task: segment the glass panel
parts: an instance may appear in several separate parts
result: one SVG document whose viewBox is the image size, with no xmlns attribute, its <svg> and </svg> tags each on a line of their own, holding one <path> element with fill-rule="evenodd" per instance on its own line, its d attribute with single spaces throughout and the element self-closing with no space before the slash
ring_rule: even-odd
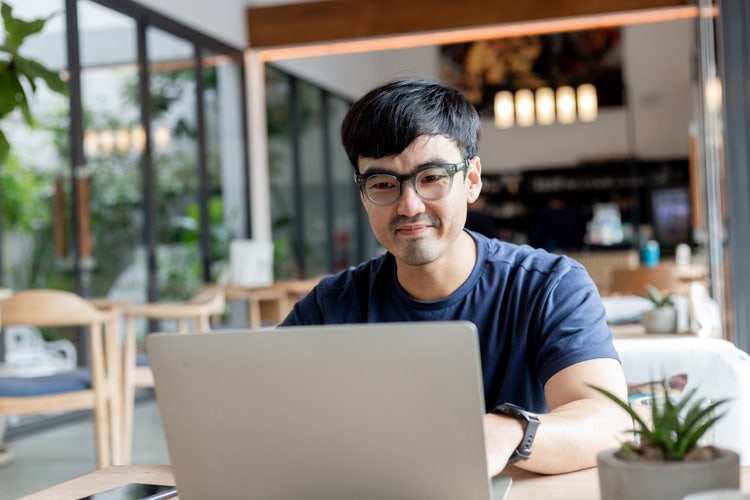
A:
<svg viewBox="0 0 750 500">
<path fill-rule="evenodd" d="M 75 288 L 71 267 L 57 266 L 56 253 L 65 255 L 68 249 L 61 237 L 58 246 L 53 245 L 55 231 L 69 228 L 70 204 L 64 212 L 61 203 L 57 203 L 68 191 L 56 191 L 57 179 L 69 176 L 70 168 L 68 148 L 69 111 L 67 98 L 50 90 L 41 80 L 37 79 L 35 93 L 24 83 L 30 112 L 37 124 L 34 128 L 29 126 L 18 108 L 0 121 L 4 133 L 10 145 L 9 156 L 0 168 L 2 231 L 0 251 L 2 266 L 0 277 L 0 286 L 17 290 L 35 287 L 47 287 L 71 290 Z M 64 2 L 60 0 L 10 0 L 14 17 L 25 21 L 50 17 L 42 31 L 26 38 L 19 48 L 19 55 L 36 60 L 50 70 L 59 71 L 67 67 L 66 55 Z M 5 51 L 0 51 L 5 60 Z"/>
<path fill-rule="evenodd" d="M 77 178 L 79 188 L 85 189 L 88 183 L 88 199 L 82 195 L 78 199 L 79 218 L 90 218 L 90 232 L 82 226 L 80 251 L 87 271 L 91 272 L 91 293 L 95 296 L 104 296 L 120 300 L 144 301 L 146 296 L 146 276 L 145 257 L 142 245 L 143 235 L 141 156 L 143 148 L 137 73 L 136 25 L 133 20 L 90 1 L 79 1 L 82 106 L 84 119 L 84 153 L 86 160 L 86 176 Z"/>
<path fill-rule="evenodd" d="M 336 194 L 333 201 L 334 205 L 334 229 L 333 236 L 334 258 L 334 270 L 342 269 L 381 254 L 383 250 L 371 230 L 367 216 L 360 200 L 359 191 L 353 179 L 354 170 L 347 157 L 340 139 L 340 130 L 342 122 L 352 103 L 332 96 L 329 100 L 329 119 L 328 123 L 333 165 L 333 189 Z"/>
<path fill-rule="evenodd" d="M 202 265 L 199 241 L 200 227 L 199 206 L 198 133 L 196 115 L 196 84 L 194 66 L 194 50 L 192 44 L 157 29 L 150 28 L 147 32 L 148 57 L 150 65 L 150 85 L 152 110 L 151 125 L 155 187 L 157 245 L 158 295 L 160 300 L 178 300 L 190 298 L 202 283 Z"/>
<path fill-rule="evenodd" d="M 246 193 L 246 175 L 244 145 L 242 102 L 242 77 L 240 64 L 227 57 L 204 50 L 203 69 L 205 120 L 207 151 L 208 193 L 209 199 L 208 211 L 209 217 L 211 246 L 210 257 L 212 281 L 218 281 L 220 275 L 226 268 L 228 257 L 228 246 L 231 239 L 245 236 L 247 223 L 245 211 Z"/>
<path fill-rule="evenodd" d="M 301 184 L 302 232 L 303 236 L 302 249 L 306 276 L 315 276 L 328 272 L 327 251 L 329 246 L 326 213 L 326 185 L 330 182 L 325 176 L 323 147 L 324 143 L 321 119 L 322 107 L 321 90 L 304 82 L 298 81 L 298 105 L 300 161 L 300 175 L 298 180 Z"/>
<path fill-rule="evenodd" d="M 271 193 L 271 213 L 272 235 L 274 243 L 274 277 L 281 280 L 295 278 L 297 268 L 292 247 L 294 239 L 295 207 L 294 201 L 290 113 L 291 80 L 288 76 L 267 64 L 265 74 L 265 81 L 267 114 L 269 181 Z"/>
<path fill-rule="evenodd" d="M 353 179 L 354 170 L 347 157 L 340 139 L 340 130 L 343 119 L 351 104 L 339 98 L 331 97 L 328 101 L 328 123 L 332 163 L 332 189 L 336 194 L 333 198 L 334 227 L 333 231 L 334 271 L 344 269 L 357 263 L 360 254 L 357 223 L 357 214 L 360 207 L 359 192 Z"/>
</svg>

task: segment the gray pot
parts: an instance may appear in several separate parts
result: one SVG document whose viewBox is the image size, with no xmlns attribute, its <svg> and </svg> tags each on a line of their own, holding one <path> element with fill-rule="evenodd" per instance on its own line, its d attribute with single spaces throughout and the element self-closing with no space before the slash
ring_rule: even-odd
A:
<svg viewBox="0 0 750 500">
<path fill-rule="evenodd" d="M 648 333 L 672 333 L 676 332 L 677 324 L 677 312 L 675 308 L 670 306 L 667 306 L 644 311 L 641 316 L 641 321 Z"/>
<path fill-rule="evenodd" d="M 738 489 L 740 477 L 739 454 L 722 448 L 722 455 L 713 460 L 669 462 L 662 463 L 625 461 L 614 456 L 616 449 L 601 452 L 598 456 L 598 469 L 601 498 L 605 500 L 641 500 L 648 499 L 671 500 L 680 500 L 687 494 L 700 491 L 722 489 Z"/>
</svg>

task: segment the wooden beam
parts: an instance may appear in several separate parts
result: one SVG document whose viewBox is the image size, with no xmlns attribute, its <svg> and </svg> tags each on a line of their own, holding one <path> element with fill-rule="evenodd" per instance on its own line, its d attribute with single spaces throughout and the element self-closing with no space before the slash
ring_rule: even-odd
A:
<svg viewBox="0 0 750 500">
<path fill-rule="evenodd" d="M 247 8 L 246 16 L 250 49 L 258 49 L 380 37 L 506 24 L 634 12 L 652 9 L 662 9 L 691 6 L 692 0 L 528 0 L 522 1 L 472 0 L 459 2 L 454 0 L 325 0 L 294 4 Z"/>
</svg>

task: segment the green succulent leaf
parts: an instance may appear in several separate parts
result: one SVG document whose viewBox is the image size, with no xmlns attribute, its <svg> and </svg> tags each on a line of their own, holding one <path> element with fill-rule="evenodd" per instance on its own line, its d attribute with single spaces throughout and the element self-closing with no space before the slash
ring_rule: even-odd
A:
<svg viewBox="0 0 750 500">
<path fill-rule="evenodd" d="M 651 425 L 650 429 L 630 405 L 604 389 L 591 385 L 590 386 L 614 402 L 629 414 L 637 425 L 635 433 L 639 435 L 642 447 L 650 447 L 658 450 L 665 460 L 681 460 L 698 445 L 699 440 L 715 425 L 718 420 L 724 417 L 726 413 L 716 414 L 718 408 L 730 401 L 725 398 L 708 404 L 706 398 L 697 398 L 695 388 L 688 391 L 679 399 L 668 398 L 669 390 L 668 378 L 660 382 L 661 390 L 657 390 L 656 384 L 651 384 Z M 623 445 L 623 451 L 632 455 L 634 451 L 633 447 Z"/>
<path fill-rule="evenodd" d="M 647 284 L 645 287 L 646 292 L 643 296 L 648 299 L 658 308 L 664 307 L 672 304 L 673 292 L 669 292 L 665 294 L 662 294 L 661 291 L 651 284 Z"/>
</svg>

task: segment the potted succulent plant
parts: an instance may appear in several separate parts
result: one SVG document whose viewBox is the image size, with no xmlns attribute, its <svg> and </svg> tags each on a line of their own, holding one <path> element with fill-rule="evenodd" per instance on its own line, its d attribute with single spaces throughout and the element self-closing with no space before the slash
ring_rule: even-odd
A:
<svg viewBox="0 0 750 500">
<path fill-rule="evenodd" d="M 626 431 L 634 438 L 623 443 L 619 449 L 603 451 L 598 456 L 598 469 L 601 497 L 608 500 L 642 500 L 646 498 L 657 498 L 661 500 L 679 500 L 688 494 L 700 491 L 739 488 L 739 455 L 733 451 L 705 444 L 700 441 L 723 415 L 715 412 L 729 401 L 725 399 L 711 402 L 703 398 L 695 398 L 696 388 L 692 389 L 678 399 L 663 396 L 668 393 L 668 381 L 664 380 L 662 384 L 663 394 L 659 394 L 656 384 L 652 384 L 648 416 L 644 417 L 629 404 L 606 390 L 597 387 L 593 388 L 608 397 L 626 411 L 633 418 L 635 429 Z"/>
<path fill-rule="evenodd" d="M 644 326 L 647 333 L 672 333 L 676 331 L 677 325 L 677 311 L 673 303 L 673 292 L 663 293 L 654 286 L 649 284 L 645 286 L 646 292 L 643 296 L 650 300 L 655 308 L 644 311 L 641 315 L 641 322 Z"/>
</svg>

